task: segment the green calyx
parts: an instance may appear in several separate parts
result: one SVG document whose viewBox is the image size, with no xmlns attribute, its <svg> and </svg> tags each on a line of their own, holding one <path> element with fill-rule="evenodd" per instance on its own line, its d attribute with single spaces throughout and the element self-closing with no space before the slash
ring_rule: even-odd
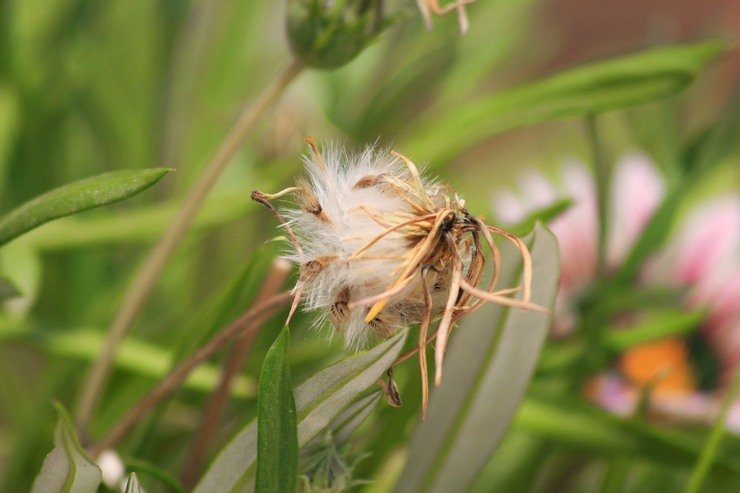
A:
<svg viewBox="0 0 740 493">
<path fill-rule="evenodd" d="M 323 69 L 331 69 L 340 67 L 350 62 L 391 23 L 384 18 L 381 0 L 287 0 L 287 19 L 286 23 L 288 39 L 295 56 L 307 66 Z"/>
</svg>

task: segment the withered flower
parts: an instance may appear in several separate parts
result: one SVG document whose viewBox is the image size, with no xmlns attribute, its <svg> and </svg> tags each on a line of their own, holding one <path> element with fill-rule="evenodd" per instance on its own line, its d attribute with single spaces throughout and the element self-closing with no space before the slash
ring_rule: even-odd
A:
<svg viewBox="0 0 740 493">
<path fill-rule="evenodd" d="M 487 302 L 540 311 L 547 311 L 530 301 L 532 276 L 531 259 L 526 245 L 516 235 L 486 223 L 466 210 L 464 201 L 448 186 L 422 177 L 412 161 L 396 152 L 369 148 L 355 156 L 336 148 L 329 148 L 323 155 L 313 140 L 307 138 L 311 151 L 304 159 L 308 177 L 298 179 L 295 186 L 272 195 L 254 191 L 252 197 L 275 212 L 294 246 L 288 258 L 299 265 L 299 277 L 295 290 L 294 310 L 300 298 L 308 310 L 318 310 L 344 338 L 347 348 L 360 349 L 373 337 L 388 338 L 404 327 L 420 325 L 418 346 L 412 353 L 418 351 L 422 376 L 423 409 L 426 409 L 428 392 L 426 352 L 422 349 L 435 338 L 435 383 L 439 385 L 442 375 L 442 361 L 450 332 L 457 321 Z M 513 243 L 521 254 L 523 262 L 523 285 L 496 290 L 501 254 L 491 234 L 498 235 Z M 493 272 L 485 288 L 480 288 L 487 260 L 483 244 L 490 248 Z M 290 194 L 298 208 L 275 209 L 271 201 Z M 429 327 L 433 319 L 440 319 L 437 331 L 429 336 Z M 522 292 L 521 299 L 509 296 L 518 291 Z"/>
</svg>

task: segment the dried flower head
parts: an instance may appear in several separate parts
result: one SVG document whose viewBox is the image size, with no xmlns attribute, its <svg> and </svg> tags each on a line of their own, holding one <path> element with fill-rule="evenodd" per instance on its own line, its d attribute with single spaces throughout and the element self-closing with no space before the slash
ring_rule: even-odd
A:
<svg viewBox="0 0 740 493">
<path fill-rule="evenodd" d="M 458 15 L 458 21 L 460 33 L 465 34 L 469 27 L 469 22 L 465 6 L 476 1 L 474 0 L 455 0 L 445 6 L 441 6 L 438 0 L 416 0 L 419 9 L 425 24 L 428 29 L 432 29 L 432 14 L 441 16 L 456 11 Z"/>
<path fill-rule="evenodd" d="M 499 228 L 485 224 L 466 210 L 464 202 L 450 187 L 422 177 L 415 165 L 407 158 L 395 152 L 369 148 L 356 156 L 332 147 L 323 155 L 313 140 L 308 137 L 311 152 L 304 158 L 308 177 L 298 179 L 295 186 L 271 195 L 256 191 L 252 196 L 276 213 L 294 247 L 288 258 L 300 266 L 294 308 L 300 298 L 308 310 L 318 310 L 344 338 L 346 346 L 353 349 L 364 347 L 371 337 L 388 338 L 402 328 L 418 324 L 420 328 L 418 348 L 406 357 L 418 351 L 423 379 L 423 402 L 425 408 L 428 393 L 425 345 L 436 338 L 435 357 L 435 382 L 439 384 L 442 373 L 442 360 L 450 332 L 456 322 L 487 301 L 525 309 L 546 310 L 530 301 L 531 261 L 527 247 L 518 237 Z M 510 240 L 523 255 L 524 286 L 495 291 L 501 257 L 491 233 Z M 483 242 L 490 248 L 494 272 L 486 288 L 479 288 L 486 263 Z M 277 211 L 270 201 L 292 193 L 297 207 Z M 436 333 L 428 337 L 430 323 L 436 318 L 441 319 Z M 508 296 L 520 290 L 523 298 L 518 299 Z"/>
</svg>

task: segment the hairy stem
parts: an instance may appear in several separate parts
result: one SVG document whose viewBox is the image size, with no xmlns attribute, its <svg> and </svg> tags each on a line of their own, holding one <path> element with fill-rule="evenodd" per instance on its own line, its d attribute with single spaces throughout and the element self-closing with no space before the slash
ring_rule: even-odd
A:
<svg viewBox="0 0 740 493">
<path fill-rule="evenodd" d="M 273 296 L 262 303 L 253 307 L 237 319 L 214 335 L 208 342 L 193 355 L 178 366 L 162 380 L 115 424 L 105 437 L 91 448 L 92 455 L 96 456 L 102 451 L 112 447 L 120 441 L 155 405 L 182 385 L 191 372 L 235 337 L 245 337 L 248 333 L 256 331 L 259 326 L 255 321 L 263 320 L 272 315 L 291 300 L 293 295 L 288 291 Z"/>
<path fill-rule="evenodd" d="M 212 392 L 203 412 L 198 430 L 192 440 L 188 456 L 183 471 L 183 483 L 188 490 L 193 487 L 200 474 L 206 454 L 229 398 L 232 382 L 243 366 L 250 352 L 257 334 L 268 317 L 255 317 L 244 330 L 241 336 L 237 338 L 223 366 L 220 379 L 216 389 Z M 276 259 L 272 264 L 260 290 L 255 299 L 255 304 L 259 305 L 277 294 L 290 273 L 290 265 L 284 259 Z"/>
<path fill-rule="evenodd" d="M 108 379 L 117 348 L 123 340 L 156 284 L 167 262 L 185 235 L 203 202 L 214 185 L 255 125 L 302 70 L 301 64 L 295 60 L 267 87 L 253 104 L 245 107 L 240 116 L 206 166 L 198 180 L 185 198 L 181 207 L 158 243 L 152 250 L 137 272 L 111 325 L 103 348 L 100 355 L 90 370 L 82 387 L 76 414 L 77 427 L 82 431 L 86 428 Z"/>
</svg>

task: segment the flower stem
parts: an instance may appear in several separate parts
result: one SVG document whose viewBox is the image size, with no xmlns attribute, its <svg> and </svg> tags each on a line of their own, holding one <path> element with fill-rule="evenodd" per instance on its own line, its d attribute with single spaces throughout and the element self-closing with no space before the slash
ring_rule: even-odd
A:
<svg viewBox="0 0 740 493">
<path fill-rule="evenodd" d="M 598 240 L 597 243 L 597 266 L 596 271 L 598 278 L 602 278 L 606 271 L 607 240 L 609 231 L 608 227 L 609 173 L 608 165 L 605 160 L 602 143 L 600 139 L 597 125 L 596 116 L 590 115 L 586 117 L 586 128 L 592 155 L 591 163 L 596 183 L 597 219 Z"/>
<path fill-rule="evenodd" d="M 737 370 L 722 403 L 719 413 L 708 438 L 695 465 L 686 489 L 686 493 L 698 493 L 701 489 L 703 483 L 717 454 L 724 434 L 726 429 L 725 424 L 729 410 L 738 395 L 740 391 L 740 370 Z"/>
<path fill-rule="evenodd" d="M 123 340 L 156 284 L 167 262 L 187 232 L 197 212 L 210 191 L 231 160 L 259 120 L 303 69 L 299 62 L 293 61 L 262 93 L 254 104 L 245 107 L 240 116 L 206 166 L 198 180 L 185 198 L 179 211 L 158 243 L 152 250 L 137 272 L 111 325 L 102 351 L 85 379 L 77 406 L 76 423 L 80 432 L 85 430 L 107 382 L 117 348 Z"/>
<path fill-rule="evenodd" d="M 260 326 L 259 322 L 272 315 L 283 306 L 293 299 L 292 292 L 287 291 L 275 295 L 256 305 L 230 324 L 218 332 L 200 349 L 189 358 L 179 365 L 162 380 L 118 421 L 103 439 L 91 448 L 91 454 L 96 457 L 100 452 L 117 444 L 131 429 L 142 418 L 159 402 L 178 388 L 194 369 L 214 354 L 235 337 L 244 337 L 249 333 L 256 331 Z"/>
</svg>

